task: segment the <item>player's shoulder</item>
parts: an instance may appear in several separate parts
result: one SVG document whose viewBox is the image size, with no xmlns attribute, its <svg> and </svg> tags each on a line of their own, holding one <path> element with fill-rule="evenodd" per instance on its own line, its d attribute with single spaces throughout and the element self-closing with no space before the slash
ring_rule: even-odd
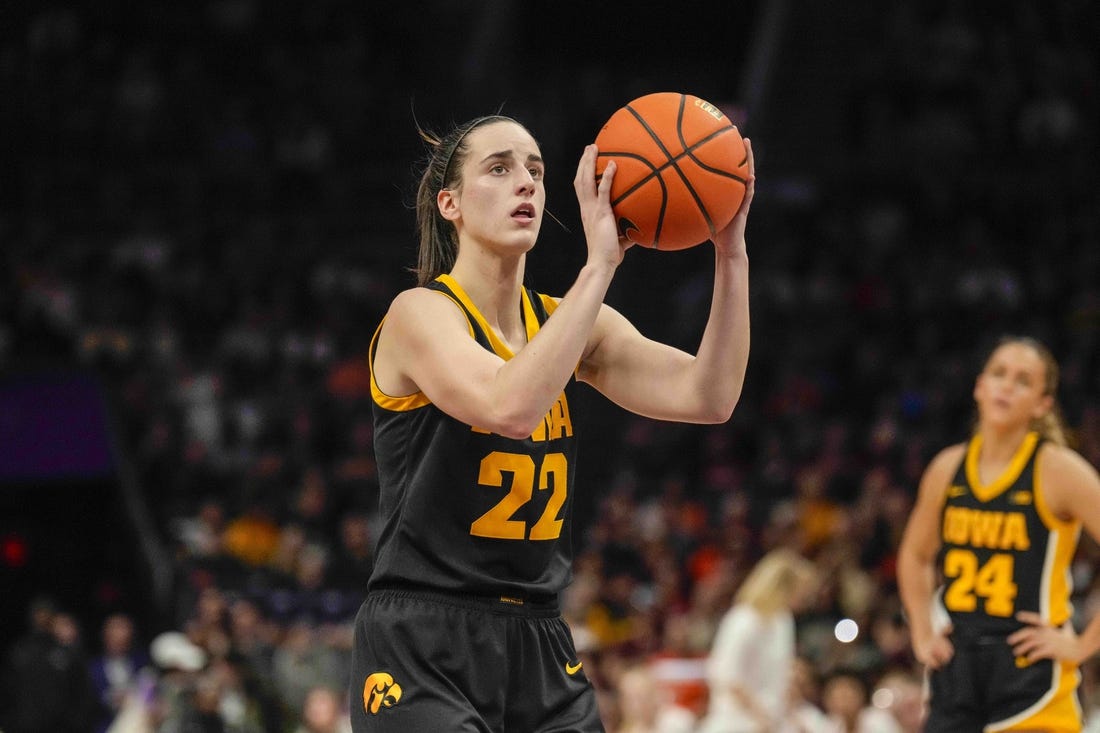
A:
<svg viewBox="0 0 1100 733">
<path fill-rule="evenodd" d="M 964 441 L 947 446 L 938 451 L 929 463 L 928 471 L 954 471 L 961 463 L 965 456 L 968 446 Z"/>
<path fill-rule="evenodd" d="M 919 491 L 921 495 L 940 502 L 947 491 L 952 478 L 965 457 L 966 443 L 958 443 L 943 448 L 936 453 L 926 466 L 921 479 Z"/>
<path fill-rule="evenodd" d="M 387 312 L 387 320 L 425 320 L 430 322 L 440 318 L 459 317 L 462 311 L 457 302 L 446 293 L 442 291 L 420 286 L 400 291 L 392 300 Z"/>
<path fill-rule="evenodd" d="M 1100 481 L 1096 468 L 1079 453 L 1070 447 L 1049 441 L 1045 441 L 1039 448 L 1038 458 L 1040 469 L 1045 476 L 1083 479 L 1093 481 Z"/>
<path fill-rule="evenodd" d="M 413 344 L 435 341 L 447 333 L 471 333 L 471 326 L 461 306 L 444 292 L 423 287 L 414 287 L 400 292 L 393 298 L 379 328 L 379 349 L 387 344 L 394 345 L 400 350 L 409 350 Z"/>
</svg>

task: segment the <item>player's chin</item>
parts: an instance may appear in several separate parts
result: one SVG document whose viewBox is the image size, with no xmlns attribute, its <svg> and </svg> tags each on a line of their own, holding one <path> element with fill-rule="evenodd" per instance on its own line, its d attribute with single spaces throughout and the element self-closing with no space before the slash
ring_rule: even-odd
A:
<svg viewBox="0 0 1100 733">
<path fill-rule="evenodd" d="M 541 220 L 537 219 L 518 222 L 511 233 L 511 238 L 518 242 L 528 242 L 529 246 L 533 246 L 538 236 L 541 229 Z"/>
<path fill-rule="evenodd" d="M 510 250 L 518 251 L 520 253 L 525 253 L 534 248 L 538 234 L 538 229 L 531 229 L 512 233 L 511 236 L 505 238 L 504 246 Z"/>
</svg>

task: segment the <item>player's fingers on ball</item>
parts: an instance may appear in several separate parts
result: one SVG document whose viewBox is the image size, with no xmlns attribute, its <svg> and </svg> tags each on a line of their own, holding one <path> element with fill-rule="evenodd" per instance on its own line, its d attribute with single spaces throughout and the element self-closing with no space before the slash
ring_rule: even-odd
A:
<svg viewBox="0 0 1100 733">
<path fill-rule="evenodd" d="M 575 183 L 579 191 L 581 189 L 588 190 L 592 188 L 592 182 L 595 176 L 595 146 L 590 144 L 585 147 L 579 162 Z"/>
<path fill-rule="evenodd" d="M 617 167 L 617 163 L 613 160 L 608 162 L 600 179 L 598 187 L 598 191 L 601 195 L 610 190 Z"/>
</svg>

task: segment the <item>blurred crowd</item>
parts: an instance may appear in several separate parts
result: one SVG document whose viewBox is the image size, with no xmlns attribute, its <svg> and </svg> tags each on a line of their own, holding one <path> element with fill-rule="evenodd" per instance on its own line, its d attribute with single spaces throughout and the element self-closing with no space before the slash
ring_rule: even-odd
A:
<svg viewBox="0 0 1100 733">
<path fill-rule="evenodd" d="M 173 563 L 172 603 L 161 618 L 143 618 L 127 607 L 65 608 L 43 596 L 30 605 L 27 632 L 6 652 L 2 721 L 6 731 L 107 731 L 201 731 L 327 733 L 345 730 L 350 627 L 370 573 L 377 501 L 366 348 L 391 296 L 408 285 L 414 232 L 392 190 L 417 154 L 410 124 L 373 147 L 362 138 L 388 94 L 425 68 L 380 66 L 410 39 L 370 24 L 370 10 L 347 4 L 211 0 L 194 7 L 155 1 L 127 11 L 108 2 L 95 14 L 61 2 L 36 6 L 19 33 L 5 32 L 0 79 L 20 95 L 19 161 L 0 201 L 0 370 L 75 363 L 100 375 L 116 406 L 118 438 Z M 1063 367 L 1060 398 L 1079 451 L 1100 467 L 1100 195 L 1097 19 L 1085 2 L 1014 1 L 987 18 L 977 2 L 888 3 L 860 9 L 869 35 L 836 89 L 845 122 L 816 159 L 770 180 L 765 160 L 752 225 L 754 343 L 744 396 L 729 424 L 678 427 L 626 416 L 593 400 L 574 583 L 561 600 L 612 732 L 690 732 L 706 710 L 705 661 L 722 617 L 755 562 L 775 547 L 791 547 L 816 564 L 816 582 L 797 618 L 798 658 L 790 705 L 817 708 L 834 731 L 916 731 L 921 691 L 894 582 L 894 555 L 920 472 L 933 451 L 967 435 L 970 387 L 984 349 L 1001 333 L 1025 332 L 1047 341 Z M 643 330 L 691 346 L 705 320 L 710 269 L 683 273 Z M 1095 548 L 1087 541 L 1074 570 L 1082 619 L 1100 607 Z M 598 118 L 602 112 L 529 102 L 550 139 L 578 138 L 567 117 Z M 653 295 L 644 270 L 619 274 L 624 310 Z M 783 120 L 798 108 L 776 91 L 774 131 L 760 132 L 760 148 L 782 144 Z M 1088 664 L 1085 706 L 1100 705 L 1095 664 Z M 553 88 L 531 98 L 567 98 L 564 71 Z M 578 64 L 576 80 L 600 79 Z"/>
</svg>

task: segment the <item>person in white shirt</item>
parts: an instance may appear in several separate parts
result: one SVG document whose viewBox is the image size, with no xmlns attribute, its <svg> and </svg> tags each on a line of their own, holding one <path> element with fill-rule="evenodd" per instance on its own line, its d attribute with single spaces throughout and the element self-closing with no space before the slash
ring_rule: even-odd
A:
<svg viewBox="0 0 1100 733">
<path fill-rule="evenodd" d="M 794 614 L 808 598 L 814 587 L 815 568 L 811 562 L 789 548 L 779 548 L 770 552 L 759 561 L 743 582 L 718 628 L 707 662 L 709 697 L 707 713 L 699 728 L 700 733 L 770 733 L 779 729 L 788 711 L 789 687 L 796 652 Z"/>
</svg>

